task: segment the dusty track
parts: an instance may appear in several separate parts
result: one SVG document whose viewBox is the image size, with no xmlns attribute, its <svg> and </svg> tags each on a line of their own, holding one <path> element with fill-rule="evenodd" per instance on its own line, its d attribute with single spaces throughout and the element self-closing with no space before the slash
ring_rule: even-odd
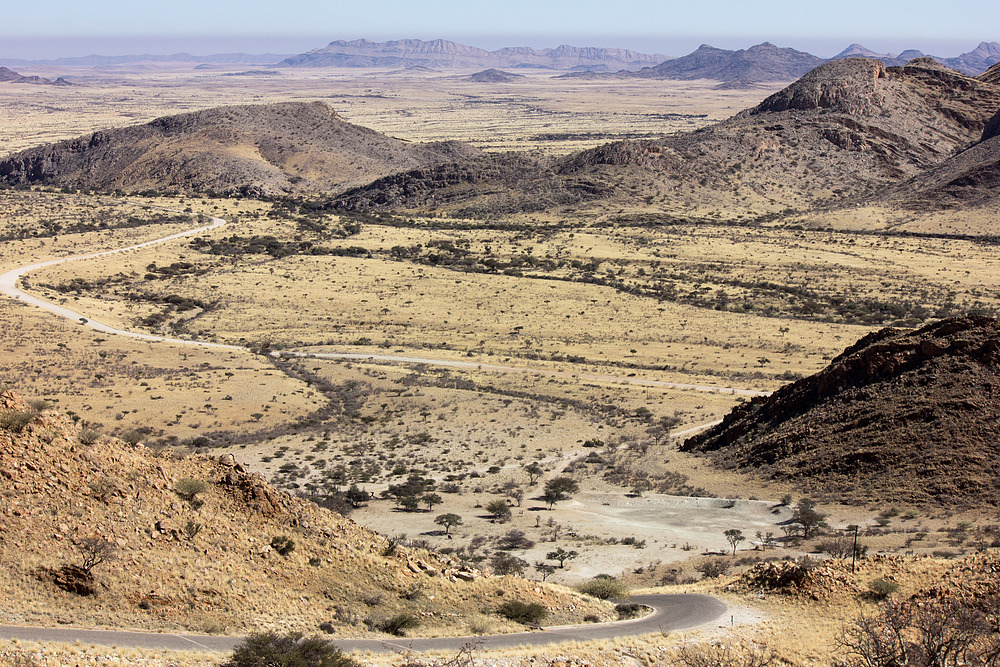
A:
<svg viewBox="0 0 1000 667">
<path fill-rule="evenodd" d="M 187 339 L 180 339 L 119 329 L 89 318 L 82 314 L 21 290 L 17 284 L 21 277 L 35 270 L 59 264 L 107 256 L 145 248 L 218 228 L 226 224 L 224 218 L 210 217 L 211 224 L 169 235 L 165 237 L 118 249 L 57 259 L 18 267 L 0 275 L 0 292 L 21 302 L 36 306 L 77 323 L 103 333 L 172 344 L 217 348 L 249 352 L 248 348 L 234 345 Z M 634 377 L 620 376 L 479 363 L 475 362 L 412 356 L 378 355 L 350 353 L 304 353 L 282 352 L 271 354 L 274 356 L 416 364 L 476 369 L 505 373 L 538 374 L 597 382 L 638 385 L 746 396 L 766 396 L 769 392 L 739 388 L 680 383 Z"/>
</svg>

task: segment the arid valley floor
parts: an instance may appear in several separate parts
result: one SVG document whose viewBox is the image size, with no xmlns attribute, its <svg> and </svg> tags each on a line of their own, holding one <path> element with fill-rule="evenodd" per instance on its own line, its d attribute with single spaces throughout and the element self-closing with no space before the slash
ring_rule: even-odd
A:
<svg viewBox="0 0 1000 667">
<path fill-rule="evenodd" d="M 475 215 L 448 203 L 366 211 L 319 206 L 320 196 L 253 198 L 190 192 L 94 191 L 51 184 L 0 188 L 0 273 L 43 261 L 136 245 L 196 226 L 210 215 L 227 221 L 215 230 L 134 251 L 43 267 L 22 278 L 22 289 L 115 328 L 235 346 L 218 349 L 105 334 L 11 298 L 0 298 L 2 387 L 33 403 L 42 420 L 27 429 L 39 462 L 53 458 L 52 486 L 2 453 L 14 435 L 0 443 L 0 492 L 12 513 L 0 515 L 0 624 L 140 628 L 238 635 L 262 629 L 319 633 L 321 622 L 334 622 L 339 636 L 384 636 L 363 621 L 381 608 L 426 615 L 411 637 L 512 632 L 518 625 L 490 614 L 491 596 L 524 597 L 550 607 L 548 625 L 612 619 L 610 604 L 581 596 L 574 587 L 607 574 L 636 591 L 709 593 L 725 601 L 732 612 L 708 627 L 636 638 L 477 654 L 475 664 L 671 664 L 681 648 L 720 643 L 791 665 L 830 664 L 846 624 L 878 608 L 868 583 L 891 579 L 903 597 L 939 586 L 993 592 L 999 532 L 995 506 L 987 502 L 898 503 L 805 488 L 796 478 L 679 449 L 685 439 L 722 420 L 732 409 L 824 369 L 861 338 L 890 325 L 905 332 L 948 317 L 997 315 L 1000 291 L 994 203 L 971 208 L 898 208 L 872 199 L 849 206 L 788 207 L 773 190 L 725 192 L 742 207 L 715 214 L 703 198 L 669 209 L 659 195 Z M 0 85 L 0 155 L 165 116 L 229 105 L 323 101 L 344 120 L 410 143 L 459 140 L 489 154 L 504 151 L 553 160 L 620 140 L 655 140 L 713 125 L 757 104 L 792 82 L 721 91 L 715 81 L 556 79 L 542 69 L 515 83 L 469 83 L 462 73 L 321 68 L 244 76 L 166 66 L 38 74 L 75 75 L 73 87 Z M 223 478 L 220 456 L 289 494 L 329 500 L 353 486 L 372 495 L 343 518 L 294 497 L 240 526 L 242 506 L 213 482 L 198 508 L 170 491 L 181 479 Z M 13 642 L 0 642 L 0 655 L 32 664 L 219 665 L 222 656 Z M 103 588 L 91 599 L 59 590 L 37 573 L 73 558 L 72 541 L 102 530 L 118 538 L 119 559 L 94 572 Z M 759 587 L 771 560 L 807 559 L 811 584 L 791 593 Z M 826 533 L 799 540 L 789 527 L 805 494 L 826 514 Z M 868 552 L 856 568 L 830 549 L 854 524 Z M 373 664 L 444 664 L 448 658 L 403 653 L 360 658 Z M 543 500 L 546 481 L 570 476 L 580 488 L 558 503 Z M 391 487 L 434 480 L 412 508 L 392 497 Z M 500 552 L 524 561 L 524 575 L 487 576 Z M 264 549 L 280 532 L 297 542 L 289 555 Z M 47 509 L 42 500 L 60 485 L 68 506 Z M 476 571 L 475 581 L 449 580 L 461 563 Z M 93 474 L 76 479 L 69 469 L 93 458 Z M 447 513 L 462 519 L 447 531 L 435 519 Z M 431 561 L 436 577 L 406 567 Z M 506 518 L 489 509 L 499 499 L 510 509 Z M 74 441 L 81 428 L 94 436 L 87 446 Z M 549 553 L 574 552 L 561 568 Z M 727 530 L 741 530 L 744 540 L 732 546 Z M 151 478 L 124 477 L 130 464 Z M 702 576 L 724 560 L 724 574 Z"/>
</svg>

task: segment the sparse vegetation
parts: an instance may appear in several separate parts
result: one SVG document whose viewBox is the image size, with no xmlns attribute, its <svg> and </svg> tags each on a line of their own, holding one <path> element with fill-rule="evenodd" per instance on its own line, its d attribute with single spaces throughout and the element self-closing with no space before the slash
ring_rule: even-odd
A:
<svg viewBox="0 0 1000 667">
<path fill-rule="evenodd" d="M 274 665 L 291 667 L 295 666 L 336 667 L 360 667 L 361 664 L 345 654 L 328 641 L 317 637 L 306 637 L 299 633 L 281 635 L 271 632 L 251 634 L 237 645 L 228 659 L 223 663 L 223 667 L 260 667 Z"/>
<path fill-rule="evenodd" d="M 597 576 L 590 580 L 582 583 L 577 586 L 578 590 L 583 593 L 604 600 L 625 600 L 631 595 L 628 587 L 621 581 L 609 575 L 601 575 Z"/>
<path fill-rule="evenodd" d="M 501 604 L 497 609 L 497 614 L 509 620 L 527 625 L 534 625 L 539 623 L 548 616 L 548 612 L 543 605 L 536 603 L 528 603 L 518 600 L 508 600 Z"/>
</svg>

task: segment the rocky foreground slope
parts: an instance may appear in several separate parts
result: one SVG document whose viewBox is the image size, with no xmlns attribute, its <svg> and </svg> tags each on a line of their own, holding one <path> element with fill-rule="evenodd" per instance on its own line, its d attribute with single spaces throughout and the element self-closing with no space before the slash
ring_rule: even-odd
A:
<svg viewBox="0 0 1000 667">
<path fill-rule="evenodd" d="M 337 192 L 398 171 L 473 158 L 479 151 L 457 141 L 414 145 L 344 121 L 325 102 L 293 103 L 223 107 L 157 119 L 145 124 L 96 132 L 87 136 L 31 149 L 0 159 L 0 182 L 11 184 L 50 184 L 79 188 L 134 191 L 144 190 L 214 192 L 224 195 L 272 196 Z"/>
<path fill-rule="evenodd" d="M 413 633 L 438 632 L 467 635 L 469 622 L 501 629 L 514 626 L 491 615 L 491 606 L 512 599 L 545 604 L 553 621 L 580 621 L 585 614 L 608 615 L 599 603 L 562 588 L 513 577 L 489 577 L 429 552 L 390 545 L 388 540 L 338 515 L 274 489 L 261 476 L 244 471 L 231 457 L 178 456 L 97 436 L 50 410 L 37 411 L 13 393 L 0 393 L 0 600 L 0 624 L 65 625 L 243 632 L 258 629 L 318 631 L 322 625 L 341 636 L 359 635 L 399 613 L 411 614 L 421 622 Z M 105 543 L 114 559 L 93 566 L 90 580 L 80 575 L 90 545 Z"/>
<path fill-rule="evenodd" d="M 736 408 L 718 425 L 685 441 L 681 450 L 708 454 L 718 466 L 752 472 L 769 479 L 790 481 L 808 492 L 823 494 L 829 499 L 857 502 L 935 504 L 954 508 L 992 505 L 1000 501 L 1000 322 L 990 318 L 971 317 L 945 320 L 913 332 L 887 329 L 868 335 L 840 354 L 825 370 L 779 389 L 771 397 L 757 398 Z"/>
</svg>

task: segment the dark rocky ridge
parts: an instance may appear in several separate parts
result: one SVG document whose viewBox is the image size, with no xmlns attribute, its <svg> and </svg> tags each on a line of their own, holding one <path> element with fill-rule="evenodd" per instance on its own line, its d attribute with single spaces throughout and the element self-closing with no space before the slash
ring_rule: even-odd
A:
<svg viewBox="0 0 1000 667">
<path fill-rule="evenodd" d="M 805 491 L 852 502 L 940 504 L 954 507 L 993 504 L 1000 500 L 1000 322 L 989 318 L 969 317 L 942 321 L 913 332 L 888 329 L 869 334 L 838 356 L 820 373 L 787 385 L 768 397 L 757 398 L 734 409 L 722 423 L 684 442 L 681 450 L 709 454 L 716 465 L 755 473 L 766 478 L 793 482 Z"/>
<path fill-rule="evenodd" d="M 644 68 L 628 76 L 643 78 L 692 80 L 697 79 L 712 79 L 722 81 L 746 80 L 751 81 L 786 81 L 798 78 L 825 62 L 822 58 L 790 48 L 782 48 L 765 42 L 743 50 L 724 50 L 705 45 L 689 55 L 664 62 L 652 68 Z"/>
<path fill-rule="evenodd" d="M 431 205 L 463 211 L 472 200 L 478 209 L 502 213 L 537 209 L 538 200 L 524 193 L 545 193 L 548 201 L 585 204 L 596 199 L 630 206 L 658 192 L 665 210 L 690 206 L 711 206 L 718 210 L 751 207 L 745 202 L 764 201 L 757 206 L 804 208 L 871 195 L 934 167 L 981 140 L 988 121 L 1000 107 L 1000 86 L 962 75 L 929 59 L 919 59 L 902 68 L 888 68 L 873 59 L 850 59 L 826 63 L 757 106 L 713 126 L 660 139 L 620 141 L 553 160 L 520 162 L 518 170 L 496 170 L 495 160 L 477 177 L 475 164 L 462 165 L 458 180 L 422 169 L 346 193 L 335 204 L 339 206 L 418 209 Z M 501 193 L 493 205 L 486 201 L 492 191 Z"/>
</svg>

